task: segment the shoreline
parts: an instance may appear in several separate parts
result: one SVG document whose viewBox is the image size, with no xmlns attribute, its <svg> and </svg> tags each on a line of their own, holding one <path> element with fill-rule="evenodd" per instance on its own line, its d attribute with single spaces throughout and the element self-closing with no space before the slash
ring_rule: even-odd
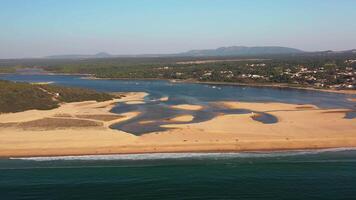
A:
<svg viewBox="0 0 356 200">
<path fill-rule="evenodd" d="M 188 83 L 197 84 L 220 85 L 240 86 L 255 87 L 265 87 L 270 88 L 291 89 L 302 90 L 322 92 L 342 94 L 351 95 L 356 95 L 356 90 L 344 90 L 346 89 L 341 90 L 316 88 L 311 87 L 293 86 L 286 84 L 269 84 L 249 83 L 227 82 L 218 82 L 190 80 L 171 79 L 149 78 L 101 78 L 97 77 L 93 74 L 68 73 L 64 73 L 48 72 L 50 73 L 45 73 L 40 75 L 48 75 L 77 76 L 81 76 L 82 79 L 93 80 L 141 80 L 164 81 L 168 81 L 174 83 Z M 18 74 L 16 73 L 3 73 L 3 75 L 12 74 Z"/>
<path fill-rule="evenodd" d="M 250 83 L 224 82 L 207 82 L 183 80 L 184 81 L 176 81 L 177 83 L 181 82 L 202 84 L 215 85 L 234 85 L 239 86 L 258 87 L 276 88 L 285 89 L 289 89 L 304 90 L 321 92 L 336 93 L 341 94 L 356 95 L 356 90 L 343 90 L 325 89 L 321 89 L 310 87 L 306 87 L 292 86 L 285 84 L 262 84 Z"/>
<path fill-rule="evenodd" d="M 171 79 L 148 78 L 99 78 L 92 75 L 87 75 L 87 74 L 83 76 L 89 76 L 87 77 L 83 77 L 83 79 L 94 80 L 151 80 L 164 81 L 168 81 L 172 83 L 186 83 L 199 84 L 216 85 L 237 86 L 258 87 L 274 88 L 289 89 L 303 90 L 312 91 L 323 92 L 334 93 L 352 95 L 356 95 L 356 90 L 344 90 L 324 89 L 320 89 L 311 87 L 293 86 L 286 84 L 267 84 L 249 83 L 227 82 L 217 82 L 189 80 Z"/>
<path fill-rule="evenodd" d="M 53 158 L 58 157 L 64 157 L 97 156 L 112 156 L 116 155 L 120 156 L 127 155 L 138 155 L 161 154 L 185 154 L 189 153 L 196 154 L 203 153 L 207 154 L 212 153 L 210 154 L 215 154 L 222 153 L 220 154 L 239 153 L 269 153 L 271 154 L 276 153 L 283 153 L 296 152 L 311 151 L 309 152 L 316 151 L 314 152 L 321 151 L 329 151 L 352 150 L 356 150 L 356 146 L 345 146 L 343 147 L 332 147 L 298 148 L 263 149 L 236 150 L 201 150 L 193 151 L 195 150 L 169 151 L 145 151 L 119 152 L 102 153 L 92 154 L 73 153 L 71 154 L 40 154 L 42 155 L 36 154 L 28 154 L 9 156 L 0 156 L 0 161 L 1 159 L 32 158 L 38 158 L 49 157 Z"/>
</svg>

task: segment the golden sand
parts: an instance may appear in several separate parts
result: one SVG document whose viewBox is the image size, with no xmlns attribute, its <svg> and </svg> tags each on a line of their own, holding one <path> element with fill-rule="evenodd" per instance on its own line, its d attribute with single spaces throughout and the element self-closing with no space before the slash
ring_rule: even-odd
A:
<svg viewBox="0 0 356 200">
<path fill-rule="evenodd" d="M 169 99 L 169 97 L 163 97 L 158 100 L 160 101 L 168 101 Z"/>
<path fill-rule="evenodd" d="M 181 104 L 179 105 L 174 105 L 170 107 L 175 109 L 190 110 L 194 110 L 192 111 L 200 110 L 204 107 L 200 105 Z"/>
<path fill-rule="evenodd" d="M 333 109 L 329 110 L 321 109 L 313 105 L 301 105 L 278 103 L 217 102 L 227 107 L 249 109 L 259 112 L 266 112 L 278 118 L 278 123 L 272 124 L 264 124 L 250 118 L 255 114 L 220 115 L 213 119 L 202 123 L 165 125 L 170 128 L 166 131 L 137 136 L 117 130 L 109 129 L 110 125 L 138 116 L 138 112 L 123 113 L 114 118 L 101 118 L 97 116 L 116 115 L 109 112 L 116 102 L 141 101 L 146 93 L 130 93 L 123 98 L 99 103 L 93 101 L 63 104 L 61 107 L 47 111 L 32 110 L 18 113 L 0 114 L 0 156 L 4 157 L 15 156 L 34 156 L 104 154 L 125 153 L 172 152 L 225 151 L 270 150 L 324 148 L 347 147 L 356 147 L 356 119 L 344 119 L 346 109 Z M 17 125 L 45 118 L 86 120 L 92 122 L 100 122 L 99 126 L 76 127 L 41 129 L 23 129 Z M 191 115 L 183 115 L 170 120 L 185 121 L 192 119 Z M 182 108 L 187 108 L 187 104 Z"/>
<path fill-rule="evenodd" d="M 188 122 L 192 121 L 194 117 L 191 115 L 180 115 L 174 118 L 168 119 L 168 121 L 177 122 Z"/>
<path fill-rule="evenodd" d="M 48 81 L 50 82 L 33 82 L 30 84 L 37 85 L 47 85 L 55 83 L 52 81 Z"/>
</svg>

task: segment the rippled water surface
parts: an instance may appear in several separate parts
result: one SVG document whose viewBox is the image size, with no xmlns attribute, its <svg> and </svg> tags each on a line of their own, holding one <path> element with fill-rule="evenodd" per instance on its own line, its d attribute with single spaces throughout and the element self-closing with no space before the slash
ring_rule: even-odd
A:
<svg viewBox="0 0 356 200">
<path fill-rule="evenodd" d="M 333 149 L 335 150 L 257 153 L 169 154 L 147 154 L 65 157 L 47 157 L 19 159 L 0 159 L 0 199 L 49 199 L 165 199 L 303 199 L 354 199 L 356 192 L 356 151 L 351 149 Z"/>
</svg>

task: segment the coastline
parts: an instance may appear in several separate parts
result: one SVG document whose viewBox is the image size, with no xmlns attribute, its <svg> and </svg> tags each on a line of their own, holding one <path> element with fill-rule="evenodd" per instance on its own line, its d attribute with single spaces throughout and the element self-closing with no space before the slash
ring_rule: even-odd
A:
<svg viewBox="0 0 356 200">
<path fill-rule="evenodd" d="M 43 157 L 73 156 L 93 156 L 116 155 L 148 154 L 163 153 L 257 153 L 255 152 L 268 153 L 279 152 L 325 150 L 340 149 L 352 149 L 356 148 L 356 141 L 342 146 L 328 144 L 331 142 L 327 141 L 319 141 L 318 145 L 310 144 L 310 146 L 305 146 L 305 141 L 299 141 L 301 144 L 295 144 L 290 147 L 285 147 L 282 141 L 275 141 L 270 144 L 274 147 L 266 148 L 250 147 L 237 149 L 235 143 L 215 144 L 205 144 L 193 146 L 182 145 L 162 146 L 158 146 L 152 147 L 135 145 L 131 146 L 124 145 L 120 146 L 93 148 L 92 147 L 82 148 L 73 148 L 69 149 L 65 148 L 53 148 L 44 150 L 43 148 L 31 149 L 20 149 L 15 152 L 13 150 L 9 151 L 5 151 L 0 154 L 0 159 L 16 158 Z M 246 145 L 251 145 L 252 142 L 257 146 L 260 144 L 254 141 L 249 142 L 246 142 Z M 346 142 L 346 140 L 342 140 L 341 142 Z"/>
<path fill-rule="evenodd" d="M 307 90 L 312 91 L 325 92 L 334 93 L 345 94 L 356 95 L 356 90 L 343 90 L 325 89 L 321 89 L 310 87 L 305 87 L 293 86 L 286 84 L 267 84 L 247 83 L 227 82 L 207 82 L 197 81 L 184 80 L 180 81 L 173 81 L 179 83 L 179 82 L 188 83 L 206 84 L 213 85 L 235 85 L 239 86 L 258 87 L 277 88 L 288 89 Z"/>
<path fill-rule="evenodd" d="M 227 153 L 225 154 L 234 153 L 285 153 L 307 151 L 328 151 L 351 150 L 356 150 L 356 146 L 335 147 L 329 146 L 325 147 L 305 148 L 285 148 L 277 149 L 279 148 L 271 149 L 256 149 L 236 150 L 232 149 L 220 150 L 191 150 L 169 151 L 170 150 L 164 151 L 126 151 L 128 152 L 119 151 L 116 153 L 112 151 L 114 149 L 107 149 L 106 152 L 104 148 L 98 150 L 102 152 L 101 154 L 96 152 L 89 154 L 91 153 L 81 153 L 82 151 L 91 152 L 84 149 L 77 151 L 75 149 L 70 153 L 66 153 L 60 154 L 59 151 L 65 151 L 65 149 L 53 149 L 57 153 L 52 154 L 50 150 L 47 154 L 38 154 L 37 152 L 34 154 L 22 154 L 11 156 L 1 156 L 0 154 L 0 159 L 5 159 L 28 158 L 32 158 L 53 157 L 51 158 L 59 157 L 82 156 L 104 156 L 127 155 L 138 155 L 161 154 L 197 154 L 201 153 L 206 154 L 212 153 L 210 154 Z M 137 149 L 137 146 L 133 147 Z"/>
<path fill-rule="evenodd" d="M 279 103 L 224 102 L 215 102 L 232 108 L 251 109 L 261 112 L 266 112 L 278 118 L 278 123 L 272 124 L 265 124 L 252 120 L 253 114 L 232 114 L 222 115 L 201 123 L 173 124 L 165 125 L 169 130 L 150 133 L 138 136 L 123 131 L 111 129 L 110 125 L 130 119 L 141 114 L 137 112 L 124 113 L 119 115 L 110 112 L 114 105 L 121 102 L 142 101 L 146 93 L 127 93 L 124 98 L 103 102 L 96 102 L 92 101 L 71 103 L 64 104 L 60 107 L 52 110 L 42 111 L 34 110 L 0 115 L 0 120 L 3 125 L 7 123 L 10 127 L 0 127 L 0 157 L 6 158 L 13 157 L 52 156 L 89 155 L 131 154 L 140 153 L 177 153 L 200 152 L 229 152 L 299 150 L 356 147 L 356 137 L 355 133 L 356 127 L 355 119 L 344 119 L 344 114 L 350 110 L 342 109 L 321 109 L 312 105 L 302 105 Z M 60 127 L 61 123 L 55 127 L 41 124 L 39 120 L 50 118 L 61 121 L 68 118 L 75 121 L 79 119 L 99 123 L 94 126 L 79 126 L 75 122 L 73 127 L 68 127 L 68 122 L 65 127 Z M 193 105 L 184 105 L 178 109 L 198 109 Z M 12 127 L 11 123 L 23 123 L 29 126 Z"/>
<path fill-rule="evenodd" d="M 310 87 L 293 86 L 286 84 L 267 84 L 249 83 L 227 82 L 211 82 L 192 80 L 167 79 L 151 78 L 99 78 L 92 75 L 86 74 L 87 77 L 83 77 L 83 79 L 94 80 L 153 80 L 168 81 L 174 83 L 187 83 L 198 84 L 219 85 L 225 85 L 255 87 L 261 87 L 274 88 L 291 89 L 304 90 L 322 92 L 336 93 L 341 94 L 356 95 L 356 90 L 344 90 L 326 89 L 322 89 Z"/>
<path fill-rule="evenodd" d="M 286 84 L 267 84 L 249 83 L 227 82 L 215 82 L 205 81 L 189 80 L 171 79 L 149 78 L 101 78 L 97 77 L 93 74 L 68 73 L 63 73 L 49 72 L 42 75 L 52 75 L 75 76 L 83 76 L 80 78 L 84 79 L 93 80 L 147 80 L 168 81 L 174 83 L 187 83 L 198 84 L 221 85 L 231 85 L 253 87 L 263 87 L 274 88 L 289 89 L 304 90 L 322 92 L 334 93 L 352 95 L 356 95 L 356 89 L 352 90 L 343 90 L 315 88 L 311 87 L 293 86 Z M 3 73 L 4 75 L 11 74 L 17 74 L 15 73 Z"/>
</svg>

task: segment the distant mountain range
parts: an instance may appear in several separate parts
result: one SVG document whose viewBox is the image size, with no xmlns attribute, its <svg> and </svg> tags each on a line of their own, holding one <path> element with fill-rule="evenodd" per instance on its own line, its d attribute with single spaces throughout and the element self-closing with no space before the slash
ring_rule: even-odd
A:
<svg viewBox="0 0 356 200">
<path fill-rule="evenodd" d="M 215 49 L 201 50 L 193 50 L 186 52 L 180 54 L 180 55 L 193 56 L 243 56 L 258 55 L 262 55 L 283 54 L 290 54 L 303 53 L 304 51 L 298 49 L 285 47 L 271 46 L 250 47 L 240 46 L 232 46 L 230 47 L 223 47 Z"/>
<path fill-rule="evenodd" d="M 103 58 L 126 57 L 208 57 L 231 56 L 248 56 L 271 55 L 290 55 L 308 53 L 328 54 L 333 53 L 340 53 L 349 52 L 356 53 L 356 50 L 340 51 L 326 51 L 312 52 L 308 52 L 293 48 L 276 46 L 258 46 L 254 47 L 238 46 L 231 46 L 229 47 L 223 47 L 215 49 L 195 50 L 174 54 L 149 54 L 127 55 L 113 55 L 105 52 L 101 52 L 93 55 L 82 55 L 78 54 L 72 55 L 55 55 L 46 57 L 46 58 L 59 59 L 75 59 L 98 58 Z"/>
<path fill-rule="evenodd" d="M 76 59 L 93 58 L 103 58 L 118 57 L 105 52 L 101 52 L 93 55 L 77 54 L 60 55 L 56 55 L 48 56 L 45 58 L 62 59 Z"/>
</svg>

